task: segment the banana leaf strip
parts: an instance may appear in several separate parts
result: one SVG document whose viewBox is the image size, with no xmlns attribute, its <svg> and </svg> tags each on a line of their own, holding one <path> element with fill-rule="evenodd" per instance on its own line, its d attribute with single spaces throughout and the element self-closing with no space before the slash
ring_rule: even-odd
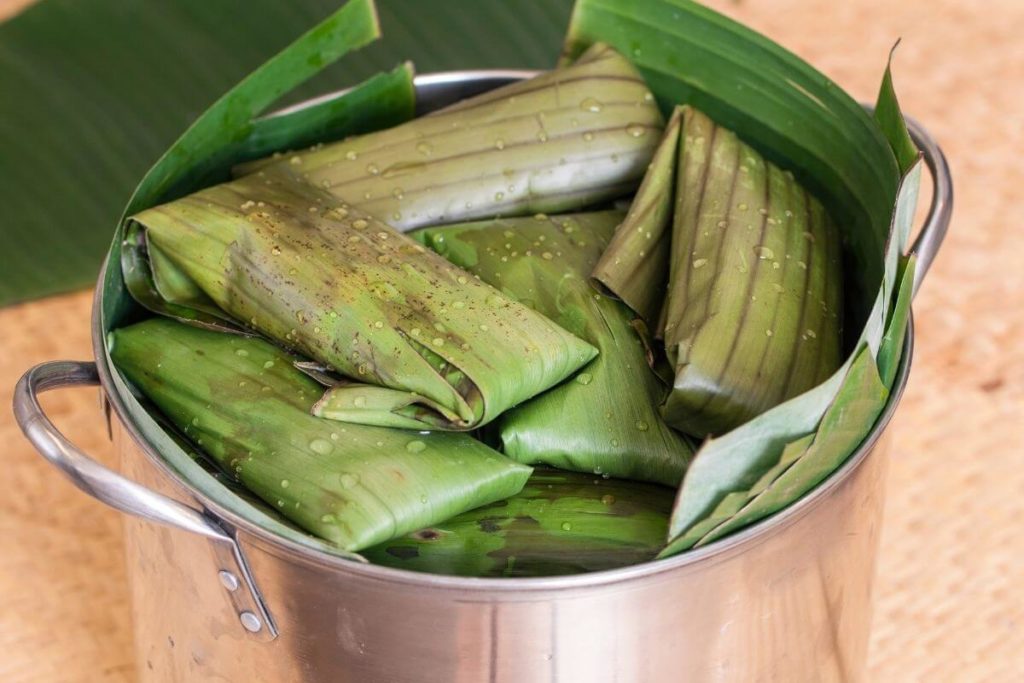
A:
<svg viewBox="0 0 1024 683">
<path fill-rule="evenodd" d="M 748 490 L 734 491 L 722 498 L 713 511 L 692 526 L 683 534 L 675 538 L 659 553 L 659 557 L 667 557 L 693 547 L 708 534 L 733 518 L 748 503 L 786 471 L 795 461 L 803 455 L 814 440 L 816 434 L 812 433 L 786 444 L 778 462 L 765 472 Z"/>
<path fill-rule="evenodd" d="M 884 408 L 889 394 L 879 375 L 878 367 L 868 348 L 864 346 L 851 367 L 847 380 L 825 413 L 815 433 L 787 445 L 778 464 L 747 492 L 737 492 L 733 495 L 742 505 L 728 514 L 710 516 L 716 523 L 698 538 L 694 530 L 708 522 L 701 522 L 663 553 L 668 556 L 690 545 L 702 546 L 728 535 L 733 531 L 772 514 L 799 499 L 843 463 L 862 441 Z"/>
<path fill-rule="evenodd" d="M 466 435 L 441 433 L 419 434 L 376 427 L 346 426 L 308 414 L 322 387 L 292 366 L 294 358 L 264 340 L 206 330 L 162 318 L 154 318 L 111 333 L 111 353 L 116 366 L 171 422 L 228 473 L 298 526 L 349 551 L 356 551 L 520 492 L 531 471 Z"/>
<path fill-rule="evenodd" d="M 611 479 L 554 470 L 537 470 L 519 494 L 368 549 L 363 554 L 371 563 L 415 571 L 475 577 L 521 577 L 566 575 L 613 569 L 651 560 L 663 544 L 673 491 L 657 485 Z"/>
<path fill-rule="evenodd" d="M 283 150 L 316 147 L 355 135 L 364 134 L 393 127 L 412 119 L 415 113 L 416 95 L 414 85 L 414 66 L 407 61 L 388 72 L 379 73 L 350 89 L 328 95 L 255 119 L 250 133 L 241 144 L 237 157 L 248 159 L 262 158 L 269 154 L 284 154 Z"/>
<path fill-rule="evenodd" d="M 238 174 L 271 169 L 325 189 L 339 199 L 360 208 L 401 229 L 481 218 L 572 210 L 634 192 L 650 160 L 663 126 L 663 119 L 645 83 L 626 59 L 606 46 L 595 45 L 572 67 L 550 72 L 479 95 L 391 129 L 357 137 L 278 160 L 262 160 L 236 167 Z"/>
<path fill-rule="evenodd" d="M 646 347 L 632 324 L 633 313 L 621 302 L 595 292 L 586 280 L 624 216 L 616 211 L 501 219 L 423 229 L 414 236 L 451 261 L 513 298 L 539 312 L 599 349 L 599 355 L 570 380 L 503 414 L 494 425 L 505 454 L 523 463 L 541 463 L 570 470 L 677 486 L 694 450 L 687 439 L 667 426 L 659 414 L 659 405 L 666 393 L 665 386 L 649 368 Z"/>
<path fill-rule="evenodd" d="M 885 333 L 881 341 L 878 354 L 878 368 L 884 386 L 892 387 L 901 359 L 910 315 L 917 261 L 916 255 L 912 255 L 904 261 L 901 270 L 900 285 L 896 294 L 896 298 Z"/>
<path fill-rule="evenodd" d="M 890 51 L 873 114 L 878 126 L 886 136 L 890 144 L 902 172 L 906 173 L 914 164 L 919 159 L 920 153 L 908 131 L 899 106 L 892 77 L 892 63 L 899 40 Z"/>
<path fill-rule="evenodd" d="M 156 247 L 164 258 L 149 261 L 159 283 L 159 270 L 165 258 L 220 310 L 241 324 L 356 381 L 332 387 L 316 407 L 316 414 L 346 421 L 395 427 L 469 430 L 485 424 L 503 411 L 560 382 L 594 356 L 597 350 L 528 308 L 515 302 L 385 224 L 337 201 L 322 191 L 257 173 L 147 210 L 131 218 L 133 231 L 144 231 L 147 247 Z"/>
<path fill-rule="evenodd" d="M 672 232 L 671 225 L 682 115 L 681 109 L 676 107 L 666 126 L 662 139 L 624 220 L 618 227 L 614 236 L 591 273 L 594 282 L 608 293 L 617 297 L 640 315 L 650 326 L 658 324 L 663 306 L 669 268 L 669 252 Z"/>
<path fill-rule="evenodd" d="M 683 108 L 664 331 L 666 353 L 675 370 L 674 386 L 663 408 L 666 421 L 674 427 L 699 436 L 725 433 L 772 407 L 823 382 L 841 365 L 842 279 L 840 234 L 822 205 L 793 178 L 699 111 L 688 106 Z"/>
</svg>

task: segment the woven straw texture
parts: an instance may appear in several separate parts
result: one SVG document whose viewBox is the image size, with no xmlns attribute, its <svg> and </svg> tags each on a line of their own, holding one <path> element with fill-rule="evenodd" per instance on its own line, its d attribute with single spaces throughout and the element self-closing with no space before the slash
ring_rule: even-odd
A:
<svg viewBox="0 0 1024 683">
<path fill-rule="evenodd" d="M 946 0 L 848 0 L 715 0 L 711 5 L 767 33 L 818 66 L 861 99 L 872 99 L 890 44 L 902 35 L 895 79 L 905 108 L 929 126 L 949 155 L 957 185 L 957 206 L 952 232 L 915 306 L 918 340 L 911 381 L 893 428 L 896 432 L 880 561 L 870 668 L 870 681 L 1024 681 L 1024 418 L 1024 125 L 1024 45 L 1017 34 L 1024 25 L 1024 4 L 1019 0 L 990 0 L 982 5 Z M 0 680 L 16 683 L 42 681 L 128 682 L 135 678 L 119 517 L 73 489 L 33 453 L 5 410 L 0 411 L 0 442 L 4 447 L 4 499 L 0 519 Z M 0 404 L 9 405 L 15 380 L 29 365 L 54 358 L 89 358 L 89 295 L 83 292 L 0 311 Z M 93 390 L 82 389 L 45 396 L 44 406 L 73 440 L 105 462 L 113 462 Z M 0 0 L 0 17 L 27 0 Z"/>
</svg>

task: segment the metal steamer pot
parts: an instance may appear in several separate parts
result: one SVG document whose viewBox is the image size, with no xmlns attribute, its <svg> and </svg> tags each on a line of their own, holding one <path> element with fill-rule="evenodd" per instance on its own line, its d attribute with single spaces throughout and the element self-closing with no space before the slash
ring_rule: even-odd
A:
<svg viewBox="0 0 1024 683">
<path fill-rule="evenodd" d="M 17 385 L 14 409 L 21 427 L 39 452 L 88 494 L 124 512 L 139 678 L 143 681 L 283 681 L 479 683 L 726 681 L 853 681 L 863 679 L 871 612 L 871 595 L 884 495 L 890 422 L 908 378 L 913 340 L 911 324 L 894 390 L 881 417 L 859 449 L 814 491 L 776 515 L 708 546 L 672 558 L 609 571 L 564 577 L 517 579 L 476 579 L 422 574 L 358 563 L 288 540 L 231 511 L 174 473 L 129 415 L 104 352 L 99 287 L 92 321 L 95 362 L 47 362 L 28 371 Z M 123 474 L 106 469 L 65 439 L 40 408 L 36 394 L 50 389 L 97 384 L 117 419 L 111 421 Z M 912 249 L 918 254 L 917 286 L 936 254 L 948 226 L 952 205 L 951 178 L 941 151 L 923 128 L 910 120 L 910 129 L 928 164 L 934 184 L 930 213 Z M 415 80 L 421 109 L 425 111 L 532 74 L 512 71 L 467 71 L 420 76 Z"/>
</svg>

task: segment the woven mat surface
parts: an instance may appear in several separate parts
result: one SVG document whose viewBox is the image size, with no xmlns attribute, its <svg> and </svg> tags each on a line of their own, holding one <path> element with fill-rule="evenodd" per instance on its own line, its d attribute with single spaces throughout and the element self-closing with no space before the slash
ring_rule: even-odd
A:
<svg viewBox="0 0 1024 683">
<path fill-rule="evenodd" d="M 731 0 L 710 4 L 767 33 L 811 61 L 861 99 L 872 99 L 891 43 L 902 35 L 895 73 L 904 108 L 930 127 L 950 157 L 957 186 L 956 214 L 951 234 L 915 306 L 918 337 L 911 382 L 893 427 L 896 431 L 876 593 L 877 599 L 870 664 L 870 681 L 1024 681 L 1024 427 L 1024 44 L 1017 35 L 1024 24 L 1024 1 L 991 0 L 981 5 L 950 0 Z M 5 496 L 0 515 L 0 678 L 11 683 L 46 681 L 128 682 L 135 679 L 119 518 L 60 479 L 25 443 L 5 407 L 0 413 Z M 0 310 L 0 404 L 8 407 L 16 378 L 31 364 L 54 358 L 89 358 L 89 294 L 82 293 Z M 45 407 L 72 439 L 104 462 L 113 462 L 99 414 L 95 390 L 81 389 L 45 396 Z M 8 0 L 0 0 L 0 16 L 12 6 Z"/>
</svg>

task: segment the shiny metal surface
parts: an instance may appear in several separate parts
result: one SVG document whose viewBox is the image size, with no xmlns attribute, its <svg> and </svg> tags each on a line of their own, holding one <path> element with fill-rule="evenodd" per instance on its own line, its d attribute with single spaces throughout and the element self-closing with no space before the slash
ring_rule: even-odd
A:
<svg viewBox="0 0 1024 683">
<path fill-rule="evenodd" d="M 951 221 L 954 197 L 951 173 L 943 151 L 923 126 L 911 117 L 905 117 L 908 129 L 924 160 L 929 169 L 933 184 L 933 191 L 927 221 L 909 250 L 917 256 L 913 292 L 916 297 L 926 275 L 938 253 Z"/>
<path fill-rule="evenodd" d="M 45 415 L 38 401 L 38 394 L 49 390 L 100 383 L 95 362 L 55 361 L 38 365 L 25 373 L 16 386 L 13 405 L 15 417 L 24 434 L 42 455 L 84 492 L 114 508 L 135 517 L 181 530 L 205 539 L 214 551 L 222 570 L 244 585 L 244 590 L 233 590 L 226 592 L 238 616 L 248 613 L 246 630 L 265 641 L 277 636 L 276 628 L 260 597 L 244 557 L 234 537 L 226 532 L 215 520 L 191 507 L 136 483 L 98 463 L 67 440 Z"/>
<path fill-rule="evenodd" d="M 535 579 L 469 579 L 418 574 L 353 562 L 285 540 L 224 509 L 175 476 L 129 420 L 121 397 L 114 391 L 103 348 L 103 332 L 95 315 L 93 329 L 97 363 L 50 363 L 27 372 L 14 396 L 17 419 L 38 450 L 89 494 L 127 513 L 125 529 L 141 681 L 243 680 L 264 681 L 510 682 L 815 681 L 857 681 L 863 677 L 888 445 L 885 430 L 908 378 L 913 337 L 911 324 L 896 386 L 881 419 L 856 453 L 813 492 L 773 517 L 706 547 L 666 560 L 586 575 Z M 69 444 L 46 418 L 34 396 L 37 391 L 98 381 L 118 419 L 112 422 L 124 477 L 102 467 Z M 912 123 L 912 131 L 932 171 L 935 189 L 930 213 L 915 245 L 922 275 L 937 252 L 950 218 L 951 186 L 942 153 L 922 128 Z M 417 77 L 418 97 L 426 110 L 522 77 L 529 72 L 458 72 Z M 247 589 L 235 590 L 225 572 Z"/>
<path fill-rule="evenodd" d="M 129 569 L 132 583 L 137 654 L 142 681 L 291 681 L 449 683 L 656 683 L 682 681 L 863 681 L 876 553 L 882 512 L 888 444 L 884 439 L 864 462 L 837 486 L 826 502 L 781 530 L 698 561 L 619 579 L 494 589 L 495 580 L 437 582 L 400 571 L 363 572 L 332 569 L 245 533 L 239 537 L 282 633 L 273 643 L 255 643 L 240 633 L 230 613 L 218 607 L 218 584 L 208 579 L 214 564 L 203 539 L 129 519 L 127 525 Z M 175 488 L 149 462 L 122 427 L 117 430 L 119 449 L 130 476 L 171 494 Z"/>
</svg>

